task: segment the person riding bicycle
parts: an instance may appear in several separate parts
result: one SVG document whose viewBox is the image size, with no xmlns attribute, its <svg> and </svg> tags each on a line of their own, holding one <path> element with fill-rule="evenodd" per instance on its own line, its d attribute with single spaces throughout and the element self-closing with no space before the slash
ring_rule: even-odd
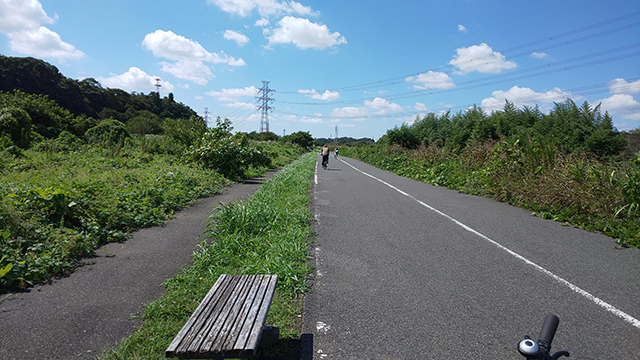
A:
<svg viewBox="0 0 640 360">
<path fill-rule="evenodd" d="M 334 156 L 337 160 L 338 156 L 338 152 L 339 150 L 337 146 L 335 149 L 335 153 Z"/>
<path fill-rule="evenodd" d="M 322 156 L 322 164 L 323 168 L 326 168 L 327 165 L 329 160 L 329 149 L 327 145 L 328 144 L 324 144 L 321 154 Z"/>
</svg>

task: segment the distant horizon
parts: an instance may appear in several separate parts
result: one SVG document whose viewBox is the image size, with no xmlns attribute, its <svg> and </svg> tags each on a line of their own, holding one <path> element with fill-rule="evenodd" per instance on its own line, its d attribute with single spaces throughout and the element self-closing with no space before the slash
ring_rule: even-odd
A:
<svg viewBox="0 0 640 360">
<path fill-rule="evenodd" d="M 626 131 L 640 128 L 640 2 L 629 0 L 565 2 L 546 1 L 500 4 L 461 0 L 432 3 L 422 2 L 350 1 L 346 3 L 268 0 L 202 0 L 188 4 L 114 1 L 91 3 L 75 0 L 0 0 L 0 54 L 15 57 L 34 57 L 55 65 L 64 76 L 74 79 L 94 78 L 105 87 L 140 93 L 155 92 L 158 78 L 161 97 L 173 92 L 175 99 L 203 116 L 206 108 L 211 118 L 230 118 L 236 131 L 260 132 L 260 115 L 255 98 L 264 81 L 269 81 L 273 111 L 269 116 L 269 130 L 277 134 L 307 131 L 315 138 L 331 138 L 338 126 L 339 136 L 377 140 L 389 130 L 429 113 L 440 114 L 449 110 L 455 114 L 477 104 L 489 114 L 504 107 L 506 98 L 520 108 L 538 106 L 545 115 L 556 103 L 569 99 L 594 106 L 602 102 L 601 112 L 610 112 L 617 130 Z"/>
</svg>

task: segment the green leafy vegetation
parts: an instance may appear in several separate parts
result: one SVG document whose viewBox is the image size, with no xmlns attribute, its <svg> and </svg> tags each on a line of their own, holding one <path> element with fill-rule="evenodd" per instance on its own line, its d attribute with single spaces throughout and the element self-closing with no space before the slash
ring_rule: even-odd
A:
<svg viewBox="0 0 640 360">
<path fill-rule="evenodd" d="M 6 263 L 15 264 L 10 272 L 0 277 L 0 288 L 32 284 L 72 269 L 76 260 L 92 253 L 98 245 L 108 242 L 125 240 L 132 229 L 162 224 L 175 211 L 186 206 L 195 199 L 217 193 L 228 181 L 214 171 L 182 163 L 177 158 L 167 155 L 152 155 L 130 148 L 123 148 L 120 157 L 109 156 L 96 149 L 64 153 L 27 150 L 21 158 L 1 152 L 0 169 L 0 229 L 6 236 L 0 239 L 0 251 Z"/>
<path fill-rule="evenodd" d="M 608 114 L 601 114 L 597 105 L 594 109 L 586 103 L 579 107 L 570 100 L 559 104 L 545 116 L 536 109 L 517 109 L 509 102 L 502 110 L 487 116 L 478 106 L 452 116 L 448 113 L 441 115 L 429 114 L 411 124 L 389 130 L 375 145 L 342 147 L 341 153 L 403 176 L 472 194 L 492 197 L 528 209 L 545 218 L 560 221 L 594 231 L 599 231 L 616 238 L 620 244 L 640 247 L 640 161 L 637 130 L 627 134 L 616 131 Z"/>
<path fill-rule="evenodd" d="M 172 94 L 162 100 L 156 94 L 123 96 L 126 111 L 102 106 L 98 120 L 83 114 L 77 115 L 42 94 L 28 94 L 19 90 L 0 92 L 0 235 L 0 291 L 27 286 L 73 270 L 77 260 L 91 254 L 96 247 L 107 242 L 124 240 L 133 229 L 161 224 L 177 210 L 185 207 L 198 198 L 215 194 L 232 180 L 259 175 L 271 167 L 283 166 L 305 151 L 300 147 L 273 142 L 256 142 L 245 138 L 244 134 L 233 134 L 229 120 L 219 120 L 216 127 L 212 129 L 190 109 L 174 102 Z M 42 71 L 45 77 L 55 69 L 36 62 L 23 71 Z M 78 87 L 97 90 L 95 83 L 83 81 Z M 5 73 L 0 60 L 0 74 L 3 78 L 27 75 Z M 54 76 L 52 81 L 58 79 L 73 88 L 73 82 Z M 99 95 L 109 97 L 110 91 L 104 90 Z"/>
<path fill-rule="evenodd" d="M 225 205 L 213 216 L 209 229 L 210 239 L 204 242 L 194 254 L 194 264 L 184 269 L 180 275 L 165 282 L 168 293 L 147 307 L 144 314 L 145 321 L 140 330 L 122 342 L 118 347 L 103 354 L 99 359 L 164 359 L 164 351 L 221 274 L 276 274 L 279 278 L 275 296 L 266 323 L 280 328 L 282 341 L 274 346 L 261 350 L 276 358 L 283 349 L 285 340 L 299 337 L 301 329 L 302 295 L 307 286 L 306 280 L 311 271 L 307 261 L 307 247 L 313 234 L 310 227 L 309 192 L 312 185 L 311 180 L 316 160 L 316 153 L 307 153 L 294 163 L 285 167 L 273 178 L 262 185 L 248 200 Z"/>
</svg>

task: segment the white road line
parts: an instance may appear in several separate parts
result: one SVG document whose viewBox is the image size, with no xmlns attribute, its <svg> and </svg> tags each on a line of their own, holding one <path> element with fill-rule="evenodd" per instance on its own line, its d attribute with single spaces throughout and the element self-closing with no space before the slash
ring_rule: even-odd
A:
<svg viewBox="0 0 640 360">
<path fill-rule="evenodd" d="M 516 258 L 535 268 L 537 270 L 549 276 L 558 282 L 566 286 L 573 291 L 583 296 L 609 312 L 619 317 L 636 328 L 640 329 L 640 320 L 639 320 L 608 303 L 573 284 L 561 277 L 557 275 L 517 253 L 500 244 L 494 240 L 468 226 L 448 215 L 421 201 L 409 194 L 382 180 L 357 168 L 341 159 L 341 161 L 360 173 L 378 181 L 415 201 L 421 205 L 431 210 L 453 222 L 464 229 L 482 238 L 500 249 L 505 251 Z"/>
<path fill-rule="evenodd" d="M 314 173 L 314 180 L 316 187 L 318 184 L 318 163 L 316 158 L 316 161 Z"/>
</svg>

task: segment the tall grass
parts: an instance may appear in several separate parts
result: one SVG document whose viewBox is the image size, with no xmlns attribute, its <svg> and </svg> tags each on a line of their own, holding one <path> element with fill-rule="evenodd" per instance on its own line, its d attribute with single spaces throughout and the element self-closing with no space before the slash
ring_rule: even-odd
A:
<svg viewBox="0 0 640 360">
<path fill-rule="evenodd" d="M 215 194 L 230 182 L 214 171 L 183 163 L 175 156 L 147 153 L 131 150 L 116 156 L 106 155 L 102 148 L 94 147 L 74 152 L 46 152 L 27 150 L 19 157 L 3 155 L 0 161 L 0 231 L 3 235 L 0 239 L 0 268 L 12 267 L 9 272 L 0 274 L 0 290 L 15 286 L 25 286 L 71 270 L 74 261 L 93 252 L 95 247 L 107 242 L 125 240 L 132 229 L 162 224 L 173 212 L 186 206 L 198 198 Z"/>
<path fill-rule="evenodd" d="M 306 288 L 306 280 L 311 270 L 307 262 L 307 247 L 313 234 L 310 226 L 311 214 L 309 208 L 311 181 L 316 159 L 315 153 L 307 153 L 294 163 L 283 168 L 276 176 L 265 183 L 247 200 L 222 206 L 218 212 L 212 216 L 209 229 L 210 239 L 202 243 L 194 254 L 194 264 L 184 269 L 180 275 L 165 282 L 167 294 L 147 307 L 144 314 L 145 321 L 140 330 L 122 342 L 120 346 L 103 354 L 99 359 L 162 359 L 166 348 L 221 274 L 276 274 L 279 278 L 275 296 L 267 319 L 268 324 L 279 327 L 283 338 L 297 338 L 301 329 L 302 293 Z M 276 353 L 271 356 L 277 356 L 279 349 L 268 349 Z"/>
</svg>

